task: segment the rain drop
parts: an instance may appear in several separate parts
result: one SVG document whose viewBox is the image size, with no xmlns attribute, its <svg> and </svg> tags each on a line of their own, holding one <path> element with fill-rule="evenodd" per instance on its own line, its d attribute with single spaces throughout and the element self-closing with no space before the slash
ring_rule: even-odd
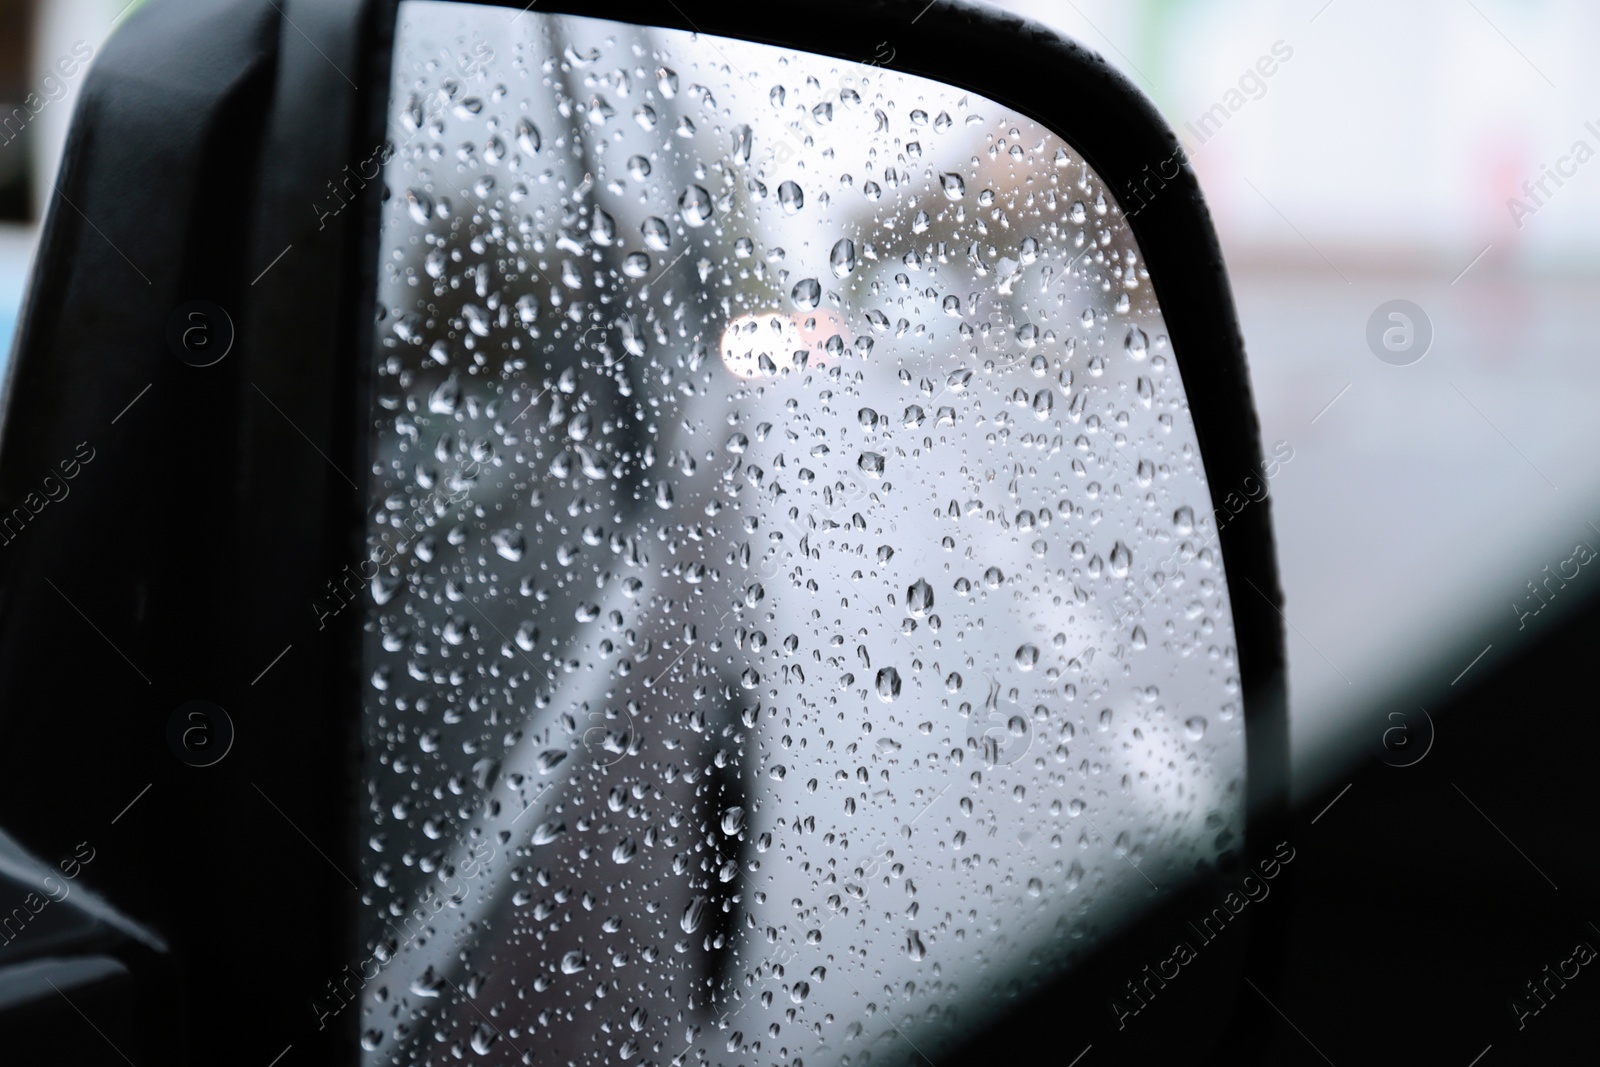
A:
<svg viewBox="0 0 1600 1067">
<path fill-rule="evenodd" d="M 700 227 L 710 219 L 713 211 L 713 201 L 710 193 L 702 185 L 690 184 L 681 195 L 679 201 L 680 216 L 686 224 L 692 227 Z"/>
<path fill-rule="evenodd" d="M 918 931 L 914 930 L 908 931 L 906 942 L 907 954 L 912 961 L 920 961 L 926 956 L 926 949 Z"/>
<path fill-rule="evenodd" d="M 680 922 L 681 929 L 686 933 L 693 933 L 703 921 L 708 910 L 708 898 L 703 895 L 695 895 L 686 907 L 681 917 Z"/>
<path fill-rule="evenodd" d="M 844 278 L 855 270 L 857 263 L 856 246 L 852 240 L 845 238 L 835 243 L 830 254 L 830 264 L 832 271 L 837 278 Z"/>
<path fill-rule="evenodd" d="M 1139 327 L 1134 326 L 1129 329 L 1124 345 L 1125 350 L 1129 356 L 1135 360 L 1144 360 L 1148 352 L 1148 337 Z"/>
<path fill-rule="evenodd" d="M 934 601 L 934 594 L 931 585 L 925 580 L 920 578 L 908 588 L 906 600 L 907 608 L 913 616 L 924 617 L 932 608 Z"/>
<path fill-rule="evenodd" d="M 778 198 L 781 206 L 786 213 L 792 215 L 799 211 L 804 205 L 804 195 L 800 186 L 793 181 L 786 180 L 778 187 Z"/>
<path fill-rule="evenodd" d="M 522 533 L 510 530 L 501 530 L 496 532 L 491 536 L 491 540 L 500 556 L 508 560 L 517 561 L 521 560 L 525 551 L 525 539 Z"/>
<path fill-rule="evenodd" d="M 530 155 L 536 154 L 540 151 L 542 144 L 540 132 L 531 120 L 524 118 L 519 121 L 516 130 L 516 137 L 518 145 L 525 152 Z"/>
<path fill-rule="evenodd" d="M 435 209 L 434 201 L 424 192 L 414 189 L 408 189 L 406 195 L 406 202 L 409 214 L 414 221 L 420 225 L 425 225 L 430 221 Z"/>
<path fill-rule="evenodd" d="M 797 307 L 809 310 L 819 306 L 821 299 L 821 286 L 816 278 L 805 278 L 795 284 L 791 291 L 791 296 Z"/>
</svg>

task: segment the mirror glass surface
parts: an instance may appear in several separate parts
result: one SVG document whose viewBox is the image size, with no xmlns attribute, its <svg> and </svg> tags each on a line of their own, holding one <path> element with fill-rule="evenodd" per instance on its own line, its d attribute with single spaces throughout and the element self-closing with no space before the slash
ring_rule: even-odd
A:
<svg viewBox="0 0 1600 1067">
<path fill-rule="evenodd" d="M 1245 805 L 1244 729 L 1229 599 L 1196 433 L 1151 280 L 1121 208 L 1060 135 L 976 93 L 890 70 L 892 46 L 857 62 L 704 35 L 501 7 L 409 1 L 400 5 L 386 145 L 373 379 L 365 612 L 362 1041 L 368 1063 L 896 1063 L 934 1056 L 1241 843 Z"/>
</svg>

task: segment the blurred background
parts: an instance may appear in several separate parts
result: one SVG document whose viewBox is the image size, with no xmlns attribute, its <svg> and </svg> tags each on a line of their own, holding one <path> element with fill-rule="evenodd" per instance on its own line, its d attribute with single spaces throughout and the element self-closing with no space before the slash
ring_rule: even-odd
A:
<svg viewBox="0 0 1600 1067">
<path fill-rule="evenodd" d="M 1592 360 L 1600 281 L 1600 68 L 1585 56 L 1600 37 L 1600 7 L 1574 0 L 1421 0 L 1403 5 L 1372 0 L 1009 0 L 999 6 L 1053 26 L 1101 53 L 1152 99 L 1183 140 L 1212 210 L 1235 288 L 1267 450 L 1284 441 L 1294 452 L 1270 486 L 1287 603 L 1293 792 L 1301 799 L 1320 792 L 1349 761 L 1378 747 L 1392 712 L 1445 700 L 1540 632 L 1596 582 L 1577 545 L 1600 548 L 1600 462 L 1591 425 L 1600 404 L 1600 363 Z M 0 0 L 0 353 L 8 353 L 42 210 L 47 205 L 74 101 L 92 55 L 139 0 Z M 1396 299 L 1421 309 L 1407 366 L 1378 358 L 1368 334 L 1375 311 Z"/>
</svg>

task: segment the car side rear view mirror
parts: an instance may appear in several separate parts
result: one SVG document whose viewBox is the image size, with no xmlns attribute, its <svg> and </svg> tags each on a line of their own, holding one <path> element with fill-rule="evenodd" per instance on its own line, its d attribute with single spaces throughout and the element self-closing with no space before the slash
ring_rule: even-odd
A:
<svg viewBox="0 0 1600 1067">
<path fill-rule="evenodd" d="M 1121 1041 L 1126 1054 L 1220 1041 L 1248 941 L 1207 950 L 1183 1036 L 1127 1024 L 1148 972 L 1151 921 L 1216 893 L 1269 838 L 1283 803 L 1286 753 L 1282 635 L 1262 455 L 1228 283 L 1196 182 L 1157 112 L 1096 56 L 1037 27 L 962 4 L 833 4 L 767 16 L 726 5 L 218 2 L 152 0 L 106 46 L 83 91 L 10 374 L 0 449 L 0 816 L 8 881 L 35 901 L 0 948 L 0 1007 L 9 1048 L 80 1030 L 83 1060 L 338 1062 L 944 1063 Z"/>
</svg>

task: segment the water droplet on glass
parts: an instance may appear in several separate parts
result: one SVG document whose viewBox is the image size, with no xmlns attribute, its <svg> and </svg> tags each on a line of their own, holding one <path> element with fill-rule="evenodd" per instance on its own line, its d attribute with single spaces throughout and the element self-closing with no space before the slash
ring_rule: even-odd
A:
<svg viewBox="0 0 1600 1067">
<path fill-rule="evenodd" d="M 739 124 L 732 129 L 732 153 L 739 162 L 748 163 L 751 156 L 753 134 L 751 127 L 747 124 Z"/>
<path fill-rule="evenodd" d="M 491 536 L 491 540 L 500 556 L 511 561 L 517 561 L 522 559 L 525 549 L 525 539 L 523 534 L 517 531 L 509 530 L 501 530 L 496 532 Z"/>
<path fill-rule="evenodd" d="M 468 303 L 463 306 L 462 310 L 463 316 L 471 332 L 478 337 L 487 337 L 491 331 L 492 321 L 488 312 L 474 304 Z"/>
<path fill-rule="evenodd" d="M 481 1021 L 474 1025 L 473 1031 L 470 1039 L 470 1046 L 475 1053 L 481 1056 L 488 1055 L 492 1047 L 500 1039 L 500 1034 L 489 1023 Z"/>
<path fill-rule="evenodd" d="M 835 277 L 844 278 L 855 270 L 857 263 L 856 247 L 852 239 L 844 238 L 835 243 L 830 254 L 830 265 Z"/>
<path fill-rule="evenodd" d="M 409 984 L 409 992 L 415 996 L 425 998 L 436 998 L 442 995 L 444 987 L 444 979 L 436 974 L 433 967 L 429 966 Z"/>
<path fill-rule="evenodd" d="M 602 209 L 596 208 L 593 215 L 590 227 L 590 236 L 598 245 L 609 246 L 615 242 L 616 226 L 613 216 Z"/>
<path fill-rule="evenodd" d="M 778 185 L 778 196 L 779 202 L 785 212 L 792 215 L 799 211 L 804 205 L 804 195 L 800 186 L 793 181 L 787 180 Z"/>
<path fill-rule="evenodd" d="M 539 312 L 539 303 L 537 297 L 532 294 L 525 294 L 517 299 L 515 306 L 518 320 L 522 325 L 527 326 L 534 324 L 537 320 Z"/>
<path fill-rule="evenodd" d="M 540 151 L 542 144 L 540 132 L 531 120 L 524 118 L 518 122 L 516 129 L 516 139 L 519 146 L 524 152 L 530 155 L 536 154 Z"/>
<path fill-rule="evenodd" d="M 623 273 L 631 278 L 641 278 L 648 274 L 652 265 L 650 257 L 646 253 L 636 251 L 625 256 L 622 265 Z"/>
<path fill-rule="evenodd" d="M 1083 866 L 1078 861 L 1074 860 L 1068 870 L 1065 882 L 1066 888 L 1070 891 L 1076 890 L 1081 883 L 1085 872 Z"/>
<path fill-rule="evenodd" d="M 920 578 L 908 588 L 906 601 L 908 609 L 913 616 L 924 617 L 932 608 L 934 601 L 934 594 L 931 585 L 925 580 Z"/>
<path fill-rule="evenodd" d="M 671 244 L 671 234 L 667 223 L 658 216 L 650 216 L 645 219 L 641 226 L 641 232 L 647 246 L 656 251 L 668 251 Z"/>
<path fill-rule="evenodd" d="M 926 949 L 918 931 L 913 929 L 908 932 L 906 942 L 907 954 L 912 961 L 920 961 L 926 956 Z"/>
<path fill-rule="evenodd" d="M 1125 342 L 1125 350 L 1130 357 L 1136 360 L 1144 360 L 1148 352 L 1148 337 L 1139 327 L 1134 326 L 1129 329 Z"/>
<path fill-rule="evenodd" d="M 714 205 L 711 195 L 702 185 L 690 184 L 679 198 L 679 214 L 687 226 L 698 227 L 704 225 L 711 217 Z"/>
<path fill-rule="evenodd" d="M 406 202 L 408 211 L 412 219 L 418 224 L 424 225 L 429 222 L 435 210 L 433 199 L 427 193 L 414 189 L 408 189 L 406 193 Z"/>
<path fill-rule="evenodd" d="M 820 284 L 816 278 L 805 278 L 795 284 L 791 291 L 791 296 L 797 307 L 809 310 L 819 306 L 822 292 Z"/>
<path fill-rule="evenodd" d="M 899 696 L 901 689 L 901 680 L 898 671 L 892 667 L 886 667 L 878 671 L 876 678 L 876 690 L 879 697 L 886 703 L 891 702 Z"/>
<path fill-rule="evenodd" d="M 429 400 L 429 411 L 439 414 L 453 414 L 461 403 L 463 392 L 461 384 L 453 374 L 442 382 L 431 392 Z"/>
<path fill-rule="evenodd" d="M 941 186 L 947 199 L 954 201 L 963 198 L 965 191 L 964 181 L 958 174 L 946 172 L 939 175 Z"/>
</svg>

